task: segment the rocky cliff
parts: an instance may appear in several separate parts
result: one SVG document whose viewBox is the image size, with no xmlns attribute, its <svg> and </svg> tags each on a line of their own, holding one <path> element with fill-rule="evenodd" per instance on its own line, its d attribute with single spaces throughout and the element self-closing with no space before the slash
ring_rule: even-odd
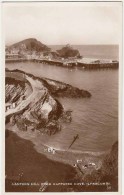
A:
<svg viewBox="0 0 124 195">
<path fill-rule="evenodd" d="M 91 191 L 111 192 L 117 192 L 118 190 L 118 141 L 116 141 L 112 146 L 111 151 L 106 154 L 102 160 L 102 163 L 99 169 L 95 169 L 95 167 L 91 172 L 87 174 L 88 170 L 86 170 L 86 174 L 80 174 L 80 182 L 89 183 L 89 185 L 82 187 L 83 191 Z M 78 191 L 78 187 L 76 190 Z M 92 184 L 96 183 L 95 184 L 95 185 Z"/>
<path fill-rule="evenodd" d="M 70 85 L 60 82 L 44 78 L 38 78 L 32 75 L 19 70 L 14 70 L 12 71 L 6 70 L 6 108 L 7 108 L 6 113 L 6 122 L 10 122 L 14 125 L 17 125 L 19 129 L 24 131 L 29 129 L 33 131 L 36 129 L 41 131 L 50 135 L 55 133 L 61 130 L 61 126 L 58 120 L 61 118 L 67 119 L 67 121 L 71 121 L 71 116 L 66 113 L 60 103 L 56 98 L 58 96 L 75 97 L 90 97 L 90 93 L 86 91 L 81 90 Z M 12 107 L 12 103 L 15 103 L 15 108 Z M 7 107 L 8 105 L 11 107 Z"/>
<path fill-rule="evenodd" d="M 43 78 L 42 80 L 44 81 L 44 85 L 48 88 L 52 95 L 56 96 L 57 97 L 65 97 L 76 98 L 91 97 L 91 93 L 85 90 L 80 89 L 76 87 L 74 87 L 70 85 L 63 82 L 56 81 L 51 79 Z"/>
<path fill-rule="evenodd" d="M 23 82 L 20 80 L 14 79 L 16 78 L 6 77 L 5 93 L 5 100 L 6 104 L 8 102 L 13 103 L 15 102 L 19 104 L 20 102 L 21 104 L 21 101 L 29 96 L 32 92 L 32 88 L 29 82 L 27 81 L 28 82 Z"/>
</svg>

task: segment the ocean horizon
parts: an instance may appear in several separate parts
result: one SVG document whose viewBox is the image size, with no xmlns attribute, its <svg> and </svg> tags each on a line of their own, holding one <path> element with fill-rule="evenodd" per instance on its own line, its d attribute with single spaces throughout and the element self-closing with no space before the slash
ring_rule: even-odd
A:
<svg viewBox="0 0 124 195">
<path fill-rule="evenodd" d="M 103 59 L 110 60 L 110 59 L 115 60 L 119 60 L 119 45 L 71 45 L 73 48 L 79 50 L 80 54 L 85 58 Z M 65 46 L 66 45 L 49 45 L 50 48 L 54 51 L 58 50 Z"/>
</svg>

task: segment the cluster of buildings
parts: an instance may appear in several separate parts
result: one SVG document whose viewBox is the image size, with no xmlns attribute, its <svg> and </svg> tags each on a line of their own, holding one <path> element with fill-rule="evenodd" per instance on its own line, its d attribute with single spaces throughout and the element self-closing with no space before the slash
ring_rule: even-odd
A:
<svg viewBox="0 0 124 195">
<path fill-rule="evenodd" d="M 5 59 L 25 59 L 29 60 L 34 59 L 45 59 L 50 60 L 56 57 L 55 56 L 55 55 L 52 54 L 55 52 L 48 53 L 48 54 L 45 52 L 29 51 L 23 51 L 13 50 L 13 49 L 9 51 L 7 50 L 6 49 L 5 55 Z"/>
</svg>

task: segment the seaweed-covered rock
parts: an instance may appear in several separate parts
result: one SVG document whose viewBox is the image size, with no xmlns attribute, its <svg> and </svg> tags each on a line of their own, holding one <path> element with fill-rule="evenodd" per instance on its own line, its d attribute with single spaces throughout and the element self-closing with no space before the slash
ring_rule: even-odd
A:
<svg viewBox="0 0 124 195">
<path fill-rule="evenodd" d="M 62 121 L 67 122 L 69 122 L 69 124 L 72 120 L 72 115 L 71 117 L 72 110 L 66 110 L 68 111 L 63 111 L 62 115 L 61 116 Z"/>
<path fill-rule="evenodd" d="M 49 134 L 47 135 L 52 135 L 61 130 L 61 126 L 60 125 L 57 121 L 53 120 L 54 121 L 50 121 L 46 126 L 45 129 L 45 133 Z"/>
</svg>

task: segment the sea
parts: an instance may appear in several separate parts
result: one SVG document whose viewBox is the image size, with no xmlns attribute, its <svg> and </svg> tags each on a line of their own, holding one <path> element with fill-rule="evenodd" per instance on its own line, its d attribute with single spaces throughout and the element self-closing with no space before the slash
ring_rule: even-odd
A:
<svg viewBox="0 0 124 195">
<path fill-rule="evenodd" d="M 118 69 L 111 69 L 91 70 L 63 68 L 63 67 L 47 65 L 34 62 L 18 62 L 14 63 L 7 63 L 6 66 L 9 69 L 19 69 L 32 74 L 39 77 L 45 77 L 65 82 L 81 89 L 88 90 L 92 94 L 92 98 L 59 98 L 59 100 L 63 106 L 66 110 L 71 109 L 72 111 L 72 122 L 62 124 L 62 130 L 54 135 L 50 136 L 45 135 L 43 136 L 41 135 L 37 136 L 35 142 L 37 142 L 36 148 L 40 153 L 40 147 L 41 143 L 46 145 L 51 146 L 59 150 L 67 150 L 73 139 L 75 135 L 79 134 L 79 139 L 74 143 L 70 149 L 70 151 L 74 152 L 93 153 L 95 154 L 104 152 L 109 150 L 114 142 L 118 140 L 118 100 L 119 78 L 119 73 Z M 79 50 L 82 56 L 87 58 L 102 59 L 106 59 L 119 60 L 119 47 L 116 45 L 78 45 L 73 47 Z M 53 50 L 59 49 L 63 46 L 51 46 Z"/>
<path fill-rule="evenodd" d="M 81 55 L 82 56 L 86 58 L 103 59 L 108 59 L 119 60 L 119 45 L 71 45 L 72 48 L 79 50 L 79 51 Z M 65 46 L 63 45 L 50 45 L 49 47 L 54 51 L 61 49 L 61 48 Z"/>
</svg>

